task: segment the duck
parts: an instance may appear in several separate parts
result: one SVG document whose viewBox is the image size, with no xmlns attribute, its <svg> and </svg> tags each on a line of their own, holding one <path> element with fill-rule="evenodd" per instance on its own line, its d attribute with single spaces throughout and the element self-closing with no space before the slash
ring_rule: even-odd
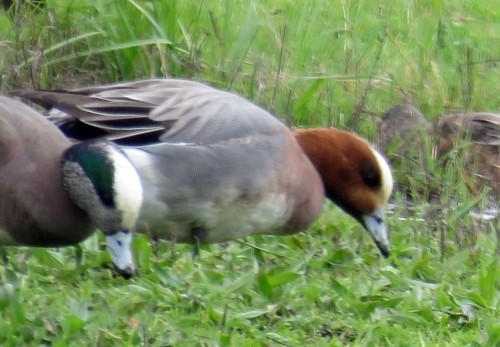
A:
<svg viewBox="0 0 500 347">
<path fill-rule="evenodd" d="M 418 152 L 422 156 L 422 148 L 423 142 L 427 140 L 427 136 L 431 130 L 432 126 L 430 122 L 427 121 L 422 112 L 410 103 L 406 103 L 396 105 L 388 109 L 382 116 L 378 124 L 378 148 L 389 157 L 391 161 L 396 161 L 401 158 Z"/>
<path fill-rule="evenodd" d="M 465 151 L 465 158 L 467 171 L 479 177 L 481 181 L 490 186 L 496 195 L 500 195 L 500 114 L 487 112 L 470 112 L 466 113 L 454 113 L 440 116 L 435 126 L 434 132 L 436 140 L 433 147 L 433 155 L 437 157 L 442 157 L 451 151 L 462 146 Z"/>
<path fill-rule="evenodd" d="M 90 236 L 97 228 L 103 231 L 111 258 L 119 273 L 126 278 L 130 278 L 135 272 L 130 245 L 132 229 L 139 214 L 142 201 L 142 187 L 138 173 L 119 147 L 111 143 L 96 141 L 73 143 L 55 126 L 41 114 L 19 101 L 0 94 L 0 245 L 7 246 L 55 247 L 75 245 Z"/>
<path fill-rule="evenodd" d="M 424 160 L 427 156 L 422 145 L 427 142 L 432 150 L 432 158 L 437 159 L 442 159 L 453 151 L 462 150 L 465 155 L 465 173 L 469 178 L 472 174 L 489 187 L 498 195 L 500 191 L 500 114 L 489 112 L 477 112 L 455 113 L 440 115 L 434 123 L 427 121 L 421 111 L 410 103 L 393 106 L 382 115 L 378 128 L 379 148 L 390 159 L 392 164 L 402 157 L 411 158 L 409 170 L 414 173 L 418 170 L 425 169 L 426 165 Z M 439 160 L 438 162 L 446 165 L 447 161 Z"/>
<path fill-rule="evenodd" d="M 459 139 L 469 139 L 472 143 L 495 146 L 500 146 L 500 114 L 485 112 L 471 112 L 467 113 L 455 113 L 446 115 L 439 117 L 436 126 L 436 133 L 438 134 L 439 141 L 435 147 L 436 155 L 441 155 L 451 150 L 455 142 Z"/>
<path fill-rule="evenodd" d="M 36 103 L 49 110 L 49 119 L 61 129 L 68 137 L 77 141 L 104 138 L 119 145 L 138 171 L 144 188 L 144 201 L 136 229 L 153 237 L 183 243 L 216 243 L 256 234 L 288 235 L 307 230 L 321 212 L 325 194 L 359 222 L 370 234 L 382 255 L 389 256 L 390 248 L 383 208 L 392 190 L 392 176 L 389 166 L 380 154 L 359 138 L 342 133 L 343 147 L 331 147 L 340 131 L 313 129 L 292 131 L 267 111 L 235 94 L 216 89 L 200 82 L 168 78 L 143 80 L 68 90 L 15 91 L 11 94 Z M 349 144 L 358 144 L 364 150 L 358 156 Z"/>
</svg>

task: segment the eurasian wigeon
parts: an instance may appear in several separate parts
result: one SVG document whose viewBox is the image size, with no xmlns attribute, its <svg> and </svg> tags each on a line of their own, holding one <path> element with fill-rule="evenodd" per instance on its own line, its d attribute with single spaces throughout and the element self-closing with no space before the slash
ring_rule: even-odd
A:
<svg viewBox="0 0 500 347">
<path fill-rule="evenodd" d="M 142 200 L 142 187 L 136 170 L 117 146 L 106 142 L 84 142 L 74 145 L 52 124 L 39 113 L 20 102 L 0 95 L 0 244 L 8 246 L 19 245 L 42 247 L 49 247 L 73 245 L 85 239 L 98 228 L 105 233 L 111 257 L 119 272 L 125 277 L 130 277 L 134 271 L 132 258 L 128 245 L 131 239 L 130 231 L 138 217 Z M 124 247 L 116 246 L 121 243 Z"/>
<path fill-rule="evenodd" d="M 383 210 L 391 192 L 392 176 L 387 163 L 372 147 L 354 135 L 332 130 L 315 129 L 298 131 L 294 134 L 275 117 L 252 103 L 236 95 L 218 90 L 197 82 L 171 79 L 156 79 L 63 91 L 19 91 L 14 93 L 49 109 L 56 108 L 66 114 L 52 112 L 52 118 L 67 136 L 79 140 L 100 137 L 105 137 L 118 143 L 137 169 L 141 177 L 145 193 L 143 208 L 138 223 L 138 230 L 160 238 L 187 243 L 221 242 L 253 234 L 287 235 L 306 230 L 321 212 L 324 195 L 324 186 L 328 197 L 353 216 L 369 231 L 383 255 L 389 255 L 389 244 Z"/>
</svg>

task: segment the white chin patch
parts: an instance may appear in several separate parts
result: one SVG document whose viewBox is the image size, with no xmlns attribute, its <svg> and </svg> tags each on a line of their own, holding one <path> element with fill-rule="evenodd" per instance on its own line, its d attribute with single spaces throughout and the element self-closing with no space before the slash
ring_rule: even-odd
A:
<svg viewBox="0 0 500 347">
<path fill-rule="evenodd" d="M 114 234 L 106 236 L 106 240 L 109 253 L 113 262 L 117 269 L 121 273 L 131 273 L 134 271 L 134 267 L 131 248 L 132 236 L 132 232 L 118 232 Z"/>
</svg>

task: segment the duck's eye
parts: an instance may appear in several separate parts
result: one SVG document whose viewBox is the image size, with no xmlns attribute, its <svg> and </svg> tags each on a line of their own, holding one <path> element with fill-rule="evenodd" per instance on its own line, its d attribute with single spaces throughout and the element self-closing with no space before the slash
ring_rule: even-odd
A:
<svg viewBox="0 0 500 347">
<path fill-rule="evenodd" d="M 373 188 L 377 188 L 381 185 L 381 180 L 379 171 L 375 168 L 373 166 L 369 165 L 370 166 L 364 166 L 361 170 L 361 177 L 363 181 L 368 187 Z"/>
<path fill-rule="evenodd" d="M 121 240 L 117 240 L 118 247 L 119 245 L 121 248 L 122 244 Z"/>
</svg>

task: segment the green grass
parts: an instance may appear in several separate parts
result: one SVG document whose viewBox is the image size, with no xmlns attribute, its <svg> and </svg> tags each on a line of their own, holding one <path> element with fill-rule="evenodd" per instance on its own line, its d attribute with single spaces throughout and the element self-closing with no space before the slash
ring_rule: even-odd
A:
<svg viewBox="0 0 500 347">
<path fill-rule="evenodd" d="M 474 192 L 462 177 L 460 155 L 454 155 L 446 167 L 439 166 L 427 155 L 428 168 L 417 175 L 406 171 L 411 165 L 404 162 L 393 169 L 413 190 L 425 193 L 411 204 L 400 192 L 394 192 L 393 213 L 388 216 L 394 253 L 389 260 L 382 259 L 361 226 L 328 202 L 319 221 L 306 233 L 290 237 L 250 237 L 241 242 L 203 246 L 199 260 L 192 260 L 191 247 L 163 242 L 152 246 L 144 236 L 137 235 L 134 245 L 140 276 L 128 281 L 113 276 L 100 234 L 93 237 L 77 249 L 7 248 L 8 263 L 0 267 L 0 344 L 8 346 L 28 345 L 169 346 L 395 346 L 500 346 L 500 283 L 498 245 L 499 222 L 473 220 L 468 211 L 485 209 L 489 192 Z M 354 130 L 375 143 L 377 117 L 392 105 L 411 99 L 431 120 L 450 110 L 498 110 L 498 81 L 500 77 L 500 1 L 457 1 L 302 1 L 283 0 L 139 1 L 47 0 L 47 7 L 39 11 L 23 7 L 14 17 L 0 12 L 0 89 L 64 87 L 170 75 L 200 80 L 237 92 L 270 110 L 289 125 L 332 126 Z M 431 206 L 425 200 L 437 188 L 442 194 Z"/>
</svg>

